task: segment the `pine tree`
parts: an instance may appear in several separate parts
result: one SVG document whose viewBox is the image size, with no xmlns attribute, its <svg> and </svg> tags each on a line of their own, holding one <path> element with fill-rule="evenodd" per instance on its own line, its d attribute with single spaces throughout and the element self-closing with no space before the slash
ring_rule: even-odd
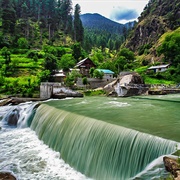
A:
<svg viewBox="0 0 180 180">
<path fill-rule="evenodd" d="M 1 6 L 2 8 L 2 28 L 4 33 L 8 33 L 13 34 L 15 30 L 15 26 L 16 20 L 15 11 L 12 5 L 12 1 L 10 0 L 2 0 Z"/>
<path fill-rule="evenodd" d="M 74 40 L 78 42 L 83 42 L 84 34 L 84 30 L 81 19 L 80 20 L 80 15 L 81 9 L 79 4 L 76 4 L 75 8 L 74 17 Z"/>
</svg>

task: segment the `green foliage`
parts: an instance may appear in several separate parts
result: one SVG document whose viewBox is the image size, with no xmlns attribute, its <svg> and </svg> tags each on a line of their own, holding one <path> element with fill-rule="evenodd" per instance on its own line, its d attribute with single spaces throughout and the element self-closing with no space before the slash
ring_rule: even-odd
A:
<svg viewBox="0 0 180 180">
<path fill-rule="evenodd" d="M 138 53 L 138 55 L 147 54 L 148 54 L 148 50 L 153 46 L 150 44 L 147 44 L 143 45 L 139 48 Z"/>
<path fill-rule="evenodd" d="M 93 76 L 94 78 L 98 78 L 102 79 L 104 75 L 104 73 L 103 72 L 96 69 L 95 71 L 94 69 Z"/>
<path fill-rule="evenodd" d="M 84 30 L 81 19 L 80 20 L 80 15 L 81 9 L 79 4 L 77 4 L 75 5 L 74 20 L 74 40 L 78 42 L 83 42 L 84 34 Z"/>
<path fill-rule="evenodd" d="M 135 68 L 135 72 L 139 73 L 140 74 L 145 74 L 147 70 L 148 67 L 147 66 L 143 66 L 141 67 L 140 67 L 136 69 Z"/>
<path fill-rule="evenodd" d="M 127 62 L 131 62 L 135 60 L 135 56 L 133 52 L 126 48 L 122 48 L 124 49 L 121 49 L 118 55 L 119 56 L 124 56 Z"/>
<path fill-rule="evenodd" d="M 52 73 L 48 70 L 46 70 L 39 72 L 37 75 L 37 76 L 39 80 L 38 84 L 39 83 L 40 85 L 40 82 L 45 82 L 49 80 L 50 78 L 50 74 Z"/>
<path fill-rule="evenodd" d="M 106 95 L 106 92 L 103 90 L 87 90 L 89 91 L 85 91 L 84 94 L 86 96 L 95 96 Z"/>
<path fill-rule="evenodd" d="M 8 78 L 4 78 L 3 86 L 1 86 L 0 91 L 5 93 L 6 94 L 13 94 L 11 95 L 18 94 L 22 94 L 20 95 L 25 96 L 32 97 L 34 91 L 38 88 L 39 88 L 38 85 L 38 78 L 34 76 L 31 76 L 27 77 L 22 77 L 14 78 L 10 77 Z"/>
<path fill-rule="evenodd" d="M 144 78 L 145 84 L 163 84 L 168 85 L 175 84 L 175 82 L 174 81 L 170 81 L 162 79 L 158 79 L 149 77 L 147 76 L 143 76 Z"/>
<path fill-rule="evenodd" d="M 38 52 L 34 50 L 31 50 L 27 52 L 27 57 L 32 59 L 36 56 L 38 56 Z"/>
<path fill-rule="evenodd" d="M 87 85 L 88 83 L 87 77 L 83 77 L 82 81 L 83 83 L 83 85 Z"/>
<path fill-rule="evenodd" d="M 171 62 L 175 67 L 179 62 L 180 64 L 180 32 L 179 34 L 180 30 L 179 28 L 179 30 L 172 32 L 174 33 L 168 34 L 165 38 L 165 39 L 162 44 L 157 50 L 158 55 L 159 55 L 163 54 L 164 56 L 165 63 L 166 62 Z"/>
<path fill-rule="evenodd" d="M 66 77 L 65 82 L 66 86 L 72 87 L 76 82 L 78 77 L 82 77 L 83 76 L 79 73 L 80 72 L 76 70 L 72 70 Z"/>
<path fill-rule="evenodd" d="M 15 48 L 11 49 L 12 54 L 22 54 L 20 55 L 25 54 L 30 50 L 28 49 L 24 49 Z"/>
<path fill-rule="evenodd" d="M 29 45 L 27 39 L 22 37 L 18 39 L 17 44 L 18 42 L 18 47 L 21 49 L 28 49 Z"/>
<path fill-rule="evenodd" d="M 7 47 L 3 47 L 1 50 L 1 54 L 4 58 L 5 60 L 5 64 L 9 64 L 11 60 L 10 57 L 11 53 Z"/>
<path fill-rule="evenodd" d="M 57 62 L 57 58 L 53 55 L 48 53 L 46 53 L 44 61 L 44 67 L 45 69 L 50 71 L 52 75 L 53 73 L 54 75 L 55 70 L 57 70 L 58 66 Z"/>
<path fill-rule="evenodd" d="M 58 63 L 58 67 L 64 70 L 64 71 L 68 71 L 70 69 L 68 68 L 73 68 L 75 64 L 75 61 L 71 54 L 64 54 L 61 58 L 59 62 Z"/>
<path fill-rule="evenodd" d="M 51 54 L 59 58 L 65 54 L 66 52 L 65 48 L 62 47 L 58 47 L 45 45 L 43 46 L 43 50 L 46 54 L 47 53 Z"/>
<path fill-rule="evenodd" d="M 91 69 L 90 67 L 89 73 L 91 76 L 92 78 L 93 76 L 93 75 L 95 68 L 93 66 Z"/>
<path fill-rule="evenodd" d="M 118 74 L 121 70 L 122 72 L 125 68 L 126 63 L 127 65 L 127 61 L 125 57 L 124 56 L 120 56 L 115 60 L 115 64 L 114 62 L 116 69 L 118 69 Z"/>
<path fill-rule="evenodd" d="M 82 55 L 81 51 L 81 47 L 80 43 L 75 43 L 72 48 L 73 50 L 72 55 L 76 61 L 77 63 Z M 84 57 L 83 56 L 83 58 L 84 58 Z"/>
<path fill-rule="evenodd" d="M 103 62 L 104 58 L 104 56 L 102 50 L 98 48 L 94 48 L 93 50 L 92 48 L 91 57 L 91 58 L 96 65 L 98 65 Z"/>
<path fill-rule="evenodd" d="M 65 81 L 65 85 L 69 87 L 72 87 L 74 85 L 75 81 L 75 77 L 71 74 L 70 74 L 66 76 Z"/>
</svg>

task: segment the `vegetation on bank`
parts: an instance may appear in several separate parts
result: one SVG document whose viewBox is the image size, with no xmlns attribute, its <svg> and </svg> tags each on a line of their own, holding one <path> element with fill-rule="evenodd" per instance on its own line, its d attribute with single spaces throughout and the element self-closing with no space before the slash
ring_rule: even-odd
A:
<svg viewBox="0 0 180 180">
<path fill-rule="evenodd" d="M 108 69 L 114 72 L 116 77 L 121 71 L 137 71 L 144 79 L 145 83 L 150 84 L 175 84 L 180 83 L 180 28 L 170 32 L 166 33 L 159 39 L 157 47 L 154 52 L 161 58 L 161 61 L 150 63 L 147 58 L 150 52 L 151 44 L 142 45 L 135 53 L 122 45 L 128 36 L 127 31 L 123 34 L 114 34 L 102 33 L 89 30 L 83 28 L 80 16 L 81 9 L 77 4 L 73 13 L 71 0 L 53 1 L 46 0 L 42 1 L 38 0 L 32 1 L 25 0 L 21 1 L 17 0 L 2 0 L 0 3 L 0 88 L 0 92 L 9 95 L 18 95 L 32 97 L 36 92 L 38 95 L 40 83 L 46 81 L 54 81 L 53 76 L 57 70 L 63 69 L 67 76 L 64 83 L 68 86 L 72 86 L 77 78 L 81 74 L 74 73 L 68 74 L 69 68 L 73 68 L 79 61 L 88 56 L 99 69 Z M 170 68 L 165 72 L 156 74 L 147 72 L 148 67 L 153 65 L 164 64 L 170 63 Z M 82 76 L 84 86 L 88 80 Z M 92 76 L 98 76 L 95 70 L 94 73 L 90 72 Z M 88 92 L 85 94 L 102 93 L 104 92 Z M 115 37 L 112 42 L 108 37 Z M 74 19 L 72 18 L 74 12 Z M 108 36 L 106 40 L 105 36 Z"/>
</svg>

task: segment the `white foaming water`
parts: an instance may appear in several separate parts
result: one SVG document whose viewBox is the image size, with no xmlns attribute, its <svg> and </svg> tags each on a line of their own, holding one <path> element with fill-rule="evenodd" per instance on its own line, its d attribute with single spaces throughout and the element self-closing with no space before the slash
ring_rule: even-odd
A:
<svg viewBox="0 0 180 180">
<path fill-rule="evenodd" d="M 25 128 L 23 129 L 11 129 L 0 131 L 0 150 L 1 148 L 0 155 L 0 167 L 1 171 L 6 171 L 11 172 L 16 175 L 19 180 L 45 180 L 49 179 L 54 180 L 84 180 L 89 178 L 76 171 L 67 164 L 60 158 L 60 154 L 54 151 L 47 147 L 44 143 L 39 140 L 33 131 L 29 128 Z"/>
<path fill-rule="evenodd" d="M 164 167 L 163 158 L 165 156 L 161 156 L 159 157 L 152 162 L 141 172 L 134 177 L 130 179 L 133 180 L 139 179 L 143 180 L 159 180 L 163 178 L 167 178 L 169 174 L 165 169 Z M 168 155 L 169 157 L 171 156 L 169 155 Z"/>
<path fill-rule="evenodd" d="M 27 103 L 21 104 L 17 106 L 8 106 L 0 107 L 0 172 L 10 172 L 16 176 L 18 180 L 87 180 L 88 178 L 79 172 L 78 172 L 71 167 L 62 160 L 59 153 L 54 151 L 46 146 L 43 142 L 39 140 L 34 131 L 26 127 L 26 120 L 30 112 L 34 107 L 31 102 Z M 13 108 L 19 108 L 20 117 L 18 123 L 18 128 L 11 127 L 7 126 L 7 122 L 3 119 Z M 21 129 L 25 126 L 26 128 Z"/>
<path fill-rule="evenodd" d="M 46 146 L 43 142 L 39 140 L 34 131 L 27 127 L 26 120 L 29 114 L 32 110 L 34 106 L 33 107 L 31 102 L 29 103 L 25 103 L 18 106 L 8 106 L 0 107 L 0 167 L 0 171 L 6 171 L 11 172 L 16 175 L 19 180 L 87 180 L 88 178 L 79 172 L 78 172 L 71 167 L 62 160 L 59 153 L 54 151 Z M 163 157 L 159 157 L 159 158 L 148 165 L 146 169 L 136 176 L 135 179 L 148 180 L 158 180 L 162 177 L 167 177 L 167 172 L 165 172 L 164 166 L 162 160 Z M 18 122 L 18 128 L 11 128 L 6 125 L 4 126 L 3 118 L 11 109 L 16 107 L 20 109 L 20 118 Z M 131 104 L 120 102 L 116 102 L 116 98 L 115 100 L 107 102 L 114 107 L 123 107 L 128 106 Z M 20 129 L 25 126 L 27 128 Z"/>
<path fill-rule="evenodd" d="M 108 105 L 109 107 L 109 105 L 113 107 L 123 107 L 132 106 L 126 102 L 110 101 L 105 105 Z"/>
</svg>

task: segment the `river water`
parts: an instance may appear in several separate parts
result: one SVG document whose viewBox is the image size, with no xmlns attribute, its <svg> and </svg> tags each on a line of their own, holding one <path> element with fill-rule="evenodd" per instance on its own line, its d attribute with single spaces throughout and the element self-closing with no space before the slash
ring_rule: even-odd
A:
<svg viewBox="0 0 180 180">
<path fill-rule="evenodd" d="M 18 180 L 83 180 L 88 178 L 75 170 L 62 160 L 59 152 L 56 152 L 51 149 L 41 141 L 38 138 L 34 131 L 33 131 L 28 127 L 9 127 L 5 121 L 1 120 L 0 140 L 0 171 L 10 172 L 16 176 Z M 32 103 L 26 103 L 18 106 L 22 109 L 21 114 L 24 118 L 28 115 L 27 111 L 29 107 L 30 107 Z M 4 115 L 11 111 L 12 107 L 10 106 L 0 107 L 0 116 L 2 120 Z"/>
<path fill-rule="evenodd" d="M 128 98 L 113 98 L 101 97 L 81 98 L 58 100 L 52 100 L 44 104 L 50 106 L 83 116 L 95 119 L 119 126 L 132 129 L 138 132 L 150 134 L 159 139 L 170 141 L 170 143 L 179 145 L 180 139 L 179 133 L 180 127 L 180 114 L 179 110 L 180 100 L 180 95 L 170 95 L 166 96 L 152 96 Z M 20 180 L 50 180 L 48 179 L 57 180 L 80 180 L 89 179 L 88 177 L 68 165 L 62 158 L 60 152 L 56 152 L 53 148 L 49 148 L 43 141 L 38 138 L 37 132 L 33 131 L 32 128 L 28 127 L 26 119 L 31 113 L 33 103 L 29 102 L 17 106 L 20 110 L 20 116 L 18 124 L 18 127 L 8 126 L 4 117 L 16 107 L 8 106 L 0 107 L 0 124 L 1 128 L 0 133 L 0 171 L 7 171 L 13 174 Z M 177 147 L 172 147 L 171 153 L 160 155 L 145 167 L 142 171 L 135 175 L 133 179 L 140 179 L 144 180 L 157 179 L 161 177 L 169 177 L 168 173 L 165 171 L 162 160 L 164 155 L 169 155 L 175 151 Z"/>
</svg>

